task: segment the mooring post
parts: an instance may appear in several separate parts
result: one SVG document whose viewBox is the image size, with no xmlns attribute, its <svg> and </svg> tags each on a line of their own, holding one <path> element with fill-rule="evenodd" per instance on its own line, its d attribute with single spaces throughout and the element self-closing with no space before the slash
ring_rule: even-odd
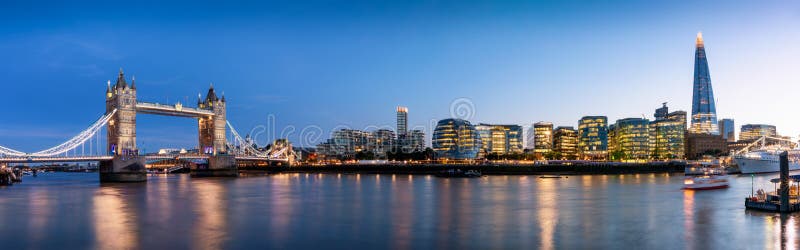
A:
<svg viewBox="0 0 800 250">
<path fill-rule="evenodd" d="M 789 152 L 785 151 L 780 154 L 780 188 L 779 192 L 780 198 L 780 212 L 789 212 L 790 208 L 789 201 L 789 178 L 788 157 L 788 153 Z"/>
</svg>

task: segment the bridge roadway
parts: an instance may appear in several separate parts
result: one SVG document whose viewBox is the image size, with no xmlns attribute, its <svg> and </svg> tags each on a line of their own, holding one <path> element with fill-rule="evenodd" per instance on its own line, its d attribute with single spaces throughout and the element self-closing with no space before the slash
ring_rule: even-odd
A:
<svg viewBox="0 0 800 250">
<path fill-rule="evenodd" d="M 137 113 L 150 114 L 165 115 L 169 116 L 190 117 L 198 117 L 205 116 L 210 117 L 215 115 L 213 111 L 203 109 L 187 107 L 183 107 L 180 103 L 173 105 L 167 105 L 163 104 L 142 102 L 138 102 L 136 105 L 136 109 Z"/>
</svg>

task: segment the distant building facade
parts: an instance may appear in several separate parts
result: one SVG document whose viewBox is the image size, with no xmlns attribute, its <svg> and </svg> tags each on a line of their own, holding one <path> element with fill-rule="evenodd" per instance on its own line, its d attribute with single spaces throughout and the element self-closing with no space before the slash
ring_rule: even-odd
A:
<svg viewBox="0 0 800 250">
<path fill-rule="evenodd" d="M 425 150 L 425 133 L 421 130 L 408 130 L 408 107 L 398 106 L 396 109 L 396 121 L 397 133 L 395 143 L 396 148 L 403 153 L 411 153 Z"/>
<path fill-rule="evenodd" d="M 468 121 L 461 119 L 445 119 L 439 121 L 433 133 L 432 146 L 437 158 L 440 159 L 465 160 L 477 159 L 481 146 L 481 142 L 475 127 Z"/>
<path fill-rule="evenodd" d="M 686 146 L 686 159 L 693 160 L 701 159 L 705 155 L 714 156 L 728 153 L 728 143 L 721 135 L 705 134 L 687 133 Z"/>
<path fill-rule="evenodd" d="M 764 136 L 771 137 L 778 137 L 776 126 L 772 125 L 762 124 L 746 124 L 742 125 L 740 133 L 740 140 L 753 140 L 758 139 Z"/>
<path fill-rule="evenodd" d="M 525 140 L 525 152 L 527 153 L 532 152 L 535 147 L 535 124 L 531 124 L 531 125 L 528 129 Z"/>
<path fill-rule="evenodd" d="M 408 107 L 398 106 L 396 109 L 396 125 L 397 135 L 401 137 L 405 135 L 406 135 L 408 128 Z"/>
<path fill-rule="evenodd" d="M 649 139 L 650 143 L 651 158 L 660 160 L 669 159 L 684 159 L 686 147 L 687 113 L 684 111 L 669 112 L 665 102 L 662 107 L 656 110 L 655 116 L 655 120 L 651 122 L 649 128 L 650 134 Z"/>
<path fill-rule="evenodd" d="M 736 140 L 734 120 L 732 119 L 722 119 L 719 121 L 719 125 L 721 134 L 726 141 L 731 142 L 735 142 Z"/>
<path fill-rule="evenodd" d="M 548 153 L 552 151 L 553 145 L 553 124 L 549 122 L 538 122 L 533 125 L 534 131 L 534 153 L 538 155 L 543 155 Z"/>
<path fill-rule="evenodd" d="M 573 127 L 569 126 L 560 126 L 554 129 L 553 136 L 553 150 L 556 155 L 559 159 L 566 160 L 570 160 L 577 159 L 578 153 L 577 146 L 578 148 L 578 136 L 577 132 Z"/>
<path fill-rule="evenodd" d="M 394 147 L 397 144 L 395 132 L 388 129 L 380 129 L 370 132 L 360 130 L 348 129 L 342 129 L 332 132 L 331 138 L 325 142 L 317 145 L 316 154 L 331 158 L 355 158 L 355 155 L 360 152 L 371 152 L 377 158 L 386 158 L 388 154 Z"/>
<path fill-rule="evenodd" d="M 368 147 L 372 139 L 370 133 L 365 131 L 350 129 L 341 129 L 336 131 L 332 132 L 331 138 L 325 142 L 317 145 L 317 149 L 318 153 L 328 157 L 349 158 L 354 157 L 356 153 L 368 150 Z"/>
<path fill-rule="evenodd" d="M 608 132 L 607 117 L 603 116 L 585 116 L 579 120 L 578 133 L 579 140 L 578 149 L 580 158 L 584 159 L 601 160 L 607 159 L 608 149 Z"/>
<path fill-rule="evenodd" d="M 484 157 L 488 154 L 498 154 L 521 153 L 523 152 L 523 131 L 521 126 L 517 125 L 506 125 L 484 124 L 475 125 L 475 128 L 481 140 L 481 151 L 479 157 Z"/>
<path fill-rule="evenodd" d="M 650 155 L 649 140 L 649 127 L 650 121 L 642 118 L 627 118 L 618 120 L 614 125 L 612 131 L 613 139 L 608 139 L 613 142 L 609 146 L 613 151 L 609 153 L 613 161 L 614 160 L 631 160 L 648 159 Z"/>
<path fill-rule="evenodd" d="M 387 158 L 388 154 L 393 148 L 396 144 L 395 132 L 391 130 L 387 129 L 380 129 L 370 133 L 368 140 L 367 150 L 372 151 L 377 158 Z"/>
<path fill-rule="evenodd" d="M 425 135 L 424 131 L 420 130 L 409 130 L 406 134 L 401 144 L 403 151 L 407 153 L 423 151 L 425 150 Z"/>
</svg>

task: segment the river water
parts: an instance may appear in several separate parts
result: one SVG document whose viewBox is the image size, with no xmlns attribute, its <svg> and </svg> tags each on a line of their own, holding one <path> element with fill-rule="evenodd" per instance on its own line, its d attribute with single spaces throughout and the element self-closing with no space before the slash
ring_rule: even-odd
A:
<svg viewBox="0 0 800 250">
<path fill-rule="evenodd" d="M 35 178 L 27 176 L 23 183 L 0 189 L 0 241 L 3 249 L 292 249 L 649 249 L 798 249 L 799 216 L 746 211 L 742 201 L 751 191 L 751 176 L 731 176 L 731 189 L 693 192 L 681 190 L 683 175 L 655 174 L 571 176 L 563 179 L 541 179 L 534 176 L 492 176 L 475 179 L 445 179 L 422 175 L 308 174 L 280 174 L 267 176 L 214 179 L 191 178 L 187 175 L 153 175 L 144 184 L 99 184 L 97 173 L 47 173 Z M 774 189 L 768 180 L 778 175 L 761 175 L 754 178 L 757 188 Z"/>
</svg>

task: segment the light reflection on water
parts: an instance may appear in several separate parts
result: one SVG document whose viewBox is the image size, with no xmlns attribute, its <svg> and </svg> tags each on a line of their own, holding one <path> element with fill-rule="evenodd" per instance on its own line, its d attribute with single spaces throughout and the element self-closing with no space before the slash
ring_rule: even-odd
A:
<svg viewBox="0 0 800 250">
<path fill-rule="evenodd" d="M 517 248 L 538 249 L 627 248 L 631 246 L 647 249 L 717 249 L 721 248 L 798 249 L 799 214 L 785 215 L 743 210 L 743 198 L 750 194 L 750 177 L 731 177 L 732 187 L 723 191 L 681 191 L 683 176 L 662 174 L 580 176 L 558 179 L 541 179 L 536 176 L 493 176 L 475 179 L 443 179 L 430 176 L 346 174 L 288 174 L 230 179 L 197 179 L 186 175 L 152 176 L 146 184 L 98 184 L 96 175 L 57 173 L 26 179 L 22 184 L 0 189 L 0 239 L 5 249 L 44 248 L 150 249 L 154 248 L 205 249 L 229 248 L 298 249 L 320 248 L 469 249 L 502 249 Z M 771 188 L 767 181 L 776 175 L 756 176 L 757 188 Z"/>
<path fill-rule="evenodd" d="M 138 216 L 135 206 L 133 208 L 128 198 L 123 194 L 125 187 L 115 185 L 111 186 L 103 186 L 95 192 L 92 203 L 93 207 L 92 211 L 94 227 L 95 243 L 95 248 L 100 249 L 137 249 L 139 240 Z M 138 183 L 131 185 L 140 186 Z"/>
</svg>

